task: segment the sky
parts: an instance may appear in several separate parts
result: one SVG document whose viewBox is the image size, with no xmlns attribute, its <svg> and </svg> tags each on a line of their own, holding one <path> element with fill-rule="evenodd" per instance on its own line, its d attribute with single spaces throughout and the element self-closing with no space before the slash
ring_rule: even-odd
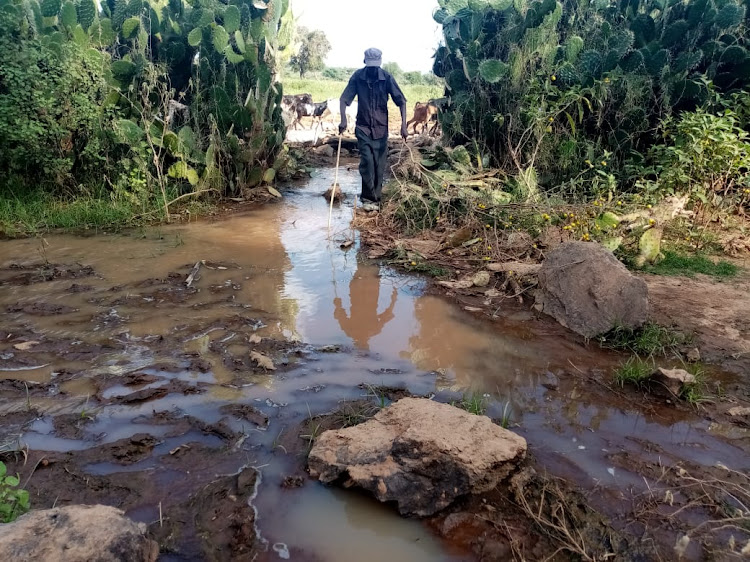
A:
<svg viewBox="0 0 750 562">
<path fill-rule="evenodd" d="M 432 19 L 432 13 L 437 7 L 437 0 L 372 0 L 365 2 L 358 0 L 291 0 L 292 9 L 299 25 L 324 31 L 332 47 L 326 61 L 327 65 L 333 67 L 363 67 L 364 50 L 370 47 L 376 47 L 383 51 L 383 62 L 397 62 L 403 70 L 429 72 L 432 67 L 432 56 L 440 41 L 439 25 Z"/>
</svg>

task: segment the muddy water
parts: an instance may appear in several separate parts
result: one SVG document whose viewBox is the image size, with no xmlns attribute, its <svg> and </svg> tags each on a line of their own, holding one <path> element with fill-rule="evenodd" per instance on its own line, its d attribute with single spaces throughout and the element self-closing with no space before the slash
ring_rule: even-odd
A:
<svg viewBox="0 0 750 562">
<path fill-rule="evenodd" d="M 341 400 L 373 398 L 369 386 L 399 387 L 447 401 L 467 393 L 486 394 L 489 416 L 505 416 L 529 440 L 531 453 L 546 467 L 583 485 L 618 492 L 643 487 L 643 481 L 626 460 L 634 455 L 646 462 L 687 460 L 704 465 L 719 461 L 741 470 L 742 451 L 719 429 L 686 414 L 648 410 L 633 400 L 595 392 L 595 370 L 609 370 L 619 358 L 576 342 L 555 325 L 521 310 L 510 310 L 494 322 L 478 319 L 443 299 L 425 294 L 425 279 L 400 274 L 357 257 L 358 236 L 348 227 L 358 183 L 357 171 L 345 171 L 339 179 L 349 201 L 334 209 L 332 230 L 327 229 L 327 206 L 321 194 L 332 183 L 332 170 L 319 170 L 305 187 L 287 190 L 284 201 L 216 220 L 143 230 L 123 235 L 56 236 L 0 243 L 0 308 L 3 317 L 0 350 L 0 379 L 22 380 L 27 395 L 0 401 L 0 415 L 33 407 L 45 415 L 23 430 L 21 440 L 33 451 L 85 451 L 147 432 L 159 441 L 150 456 L 128 466 L 101 460 L 85 464 L 87 474 L 102 476 L 145 470 L 160 482 L 162 496 L 150 498 L 128 510 L 132 517 L 151 523 L 157 517 L 157 505 L 182 488 L 179 480 L 191 471 L 165 466 L 176 450 L 196 444 L 217 450 L 223 439 L 197 430 L 175 432 L 155 418 L 159 412 L 188 415 L 207 425 L 223 422 L 240 437 L 230 445 L 235 455 L 206 469 L 206 474 L 230 474 L 249 464 L 262 475 L 253 503 L 266 559 L 371 560 L 462 560 L 468 555 L 433 537 L 419 523 L 398 518 L 392 510 L 356 493 L 336 491 L 308 481 L 300 488 L 282 489 L 284 477 L 299 471 L 300 457 L 287 440 L 305 444 L 306 436 L 289 435 L 306 419 L 335 409 Z M 62 436 L 55 431 L 51 417 L 67 413 L 90 417 L 79 439 Z M 269 417 L 267 428 L 223 414 L 223 406 L 249 404 Z M 266 372 L 248 358 L 258 348 L 280 368 Z M 203 262 L 190 289 L 184 280 L 197 262 Z M 135 374 L 148 377 L 134 387 L 122 378 Z M 152 393 L 144 400 L 126 401 L 134 391 Z"/>
</svg>

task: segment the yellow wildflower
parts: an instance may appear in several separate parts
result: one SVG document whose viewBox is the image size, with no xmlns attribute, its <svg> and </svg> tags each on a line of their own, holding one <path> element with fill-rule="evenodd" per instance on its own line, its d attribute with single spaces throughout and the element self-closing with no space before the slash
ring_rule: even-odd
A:
<svg viewBox="0 0 750 562">
<path fill-rule="evenodd" d="M 415 266 L 418 264 L 414 261 L 412 261 L 411 264 L 411 266 Z"/>
<path fill-rule="evenodd" d="M 551 77 L 551 81 L 556 81 L 556 75 L 552 75 Z"/>
<path fill-rule="evenodd" d="M 601 165 L 605 167 L 607 166 L 607 162 L 606 161 L 602 161 L 601 164 Z"/>
</svg>

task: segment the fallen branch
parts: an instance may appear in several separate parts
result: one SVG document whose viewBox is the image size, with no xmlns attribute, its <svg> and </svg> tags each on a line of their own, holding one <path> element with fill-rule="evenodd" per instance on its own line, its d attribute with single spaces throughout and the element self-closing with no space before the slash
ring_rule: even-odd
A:
<svg viewBox="0 0 750 562">
<path fill-rule="evenodd" d="M 506 262 L 502 263 L 489 263 L 486 267 L 489 271 L 496 272 L 509 272 L 511 271 L 516 274 L 521 276 L 526 275 L 536 275 L 541 268 L 541 264 L 518 262 Z"/>
<path fill-rule="evenodd" d="M 200 260 L 194 265 L 190 273 L 185 281 L 187 287 L 190 288 L 196 276 L 200 269 L 201 265 L 205 265 L 205 260 Z"/>
</svg>

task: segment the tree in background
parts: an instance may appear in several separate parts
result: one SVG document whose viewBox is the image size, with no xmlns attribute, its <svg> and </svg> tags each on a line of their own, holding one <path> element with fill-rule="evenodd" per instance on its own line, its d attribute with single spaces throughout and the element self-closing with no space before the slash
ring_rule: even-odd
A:
<svg viewBox="0 0 750 562">
<path fill-rule="evenodd" d="M 332 48 L 324 32 L 320 30 L 314 30 L 310 31 L 306 28 L 300 26 L 298 33 L 300 44 L 298 52 L 290 58 L 290 66 L 295 70 L 299 72 L 300 77 L 304 77 L 307 72 L 322 70 L 325 68 L 324 59 Z"/>
<path fill-rule="evenodd" d="M 422 73 L 418 71 L 408 71 L 410 72 L 405 72 L 403 78 L 404 83 L 410 84 L 417 85 L 423 84 L 424 81 Z"/>
<path fill-rule="evenodd" d="M 391 74 L 398 82 L 404 77 L 404 72 L 396 62 L 388 62 L 382 65 L 382 69 Z"/>
</svg>

